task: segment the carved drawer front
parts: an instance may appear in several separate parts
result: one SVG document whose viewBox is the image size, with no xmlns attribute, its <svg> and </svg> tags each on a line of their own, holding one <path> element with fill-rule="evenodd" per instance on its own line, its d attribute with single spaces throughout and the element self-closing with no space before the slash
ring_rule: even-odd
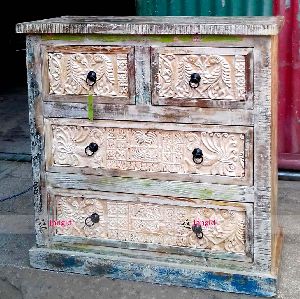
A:
<svg viewBox="0 0 300 299">
<path fill-rule="evenodd" d="M 201 125 L 191 125 L 164 123 L 129 122 L 123 121 L 99 121 L 91 122 L 80 120 L 58 119 L 50 119 L 45 121 L 46 125 L 46 152 L 47 168 L 50 172 L 55 167 L 64 166 L 62 168 L 71 167 L 70 170 L 63 169 L 59 171 L 72 171 L 77 167 L 85 167 L 85 173 L 97 173 L 113 175 L 142 177 L 169 180 L 203 181 L 245 185 L 252 185 L 252 127 Z"/>
<path fill-rule="evenodd" d="M 244 259 L 251 257 L 252 221 L 253 205 L 246 203 L 225 202 L 210 200 L 195 200 L 194 206 L 186 206 L 170 204 L 171 200 L 167 198 L 160 198 L 140 196 L 137 201 L 130 201 L 130 195 L 121 195 L 120 198 L 127 196 L 126 200 L 118 200 L 118 194 L 93 195 L 93 191 L 80 196 L 80 191 L 62 192 L 58 194 L 52 195 L 55 205 L 52 224 L 53 233 L 56 237 L 61 236 L 82 237 L 102 240 L 107 245 L 123 246 L 118 241 L 131 243 L 130 247 L 143 248 L 140 244 L 148 244 L 147 250 L 158 250 L 201 255 L 206 252 L 218 254 L 225 258 Z M 159 203 L 149 202 L 155 200 Z"/>
<path fill-rule="evenodd" d="M 166 47 L 164 48 L 152 48 L 152 67 L 153 97 L 152 104 L 157 105 L 192 106 L 207 107 L 242 108 L 252 109 L 253 72 L 252 49 L 248 48 L 217 48 L 195 47 Z"/>
<path fill-rule="evenodd" d="M 87 46 L 57 46 L 55 47 L 48 47 L 44 49 L 44 61 L 45 85 L 44 89 L 45 93 L 44 98 L 51 101 L 55 100 L 81 102 L 87 102 L 87 94 L 93 94 L 96 101 L 104 103 L 122 103 L 135 104 L 134 67 L 134 52 L 133 47 Z"/>
</svg>

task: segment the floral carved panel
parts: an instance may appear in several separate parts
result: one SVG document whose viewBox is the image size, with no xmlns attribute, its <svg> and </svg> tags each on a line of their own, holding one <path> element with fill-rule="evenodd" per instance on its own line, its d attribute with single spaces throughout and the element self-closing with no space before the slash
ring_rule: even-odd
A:
<svg viewBox="0 0 300 299">
<path fill-rule="evenodd" d="M 56 227 L 56 234 L 68 236 L 77 236 L 113 240 L 126 241 L 136 243 L 148 243 L 166 246 L 176 246 L 202 249 L 225 252 L 232 252 L 241 254 L 245 254 L 246 248 L 245 226 L 246 220 L 246 211 L 243 207 L 219 206 L 215 205 L 199 207 L 189 207 L 115 201 L 111 201 L 95 199 L 87 199 L 69 196 L 60 196 L 56 195 L 57 207 L 57 220 L 63 221 L 68 220 L 72 225 Z M 100 216 L 99 222 L 90 227 L 85 224 L 85 219 L 95 212 Z M 201 224 L 203 232 L 203 239 L 198 239 L 192 229 L 193 222 Z"/>
<path fill-rule="evenodd" d="M 86 167 L 131 171 L 159 172 L 185 174 L 197 174 L 216 175 L 234 177 L 243 177 L 245 173 L 245 133 L 225 133 L 221 131 L 206 131 L 205 129 L 201 131 L 175 131 L 152 129 L 119 128 L 105 127 L 99 127 L 68 125 L 57 125 L 51 124 L 52 136 L 52 157 L 53 165 L 65 166 Z M 200 148 L 203 153 L 203 162 L 199 164 L 194 163 L 192 151 L 196 148 Z M 84 149 L 91 143 L 97 143 L 99 149 L 91 156 L 87 156 Z"/>
<path fill-rule="evenodd" d="M 246 100 L 246 77 L 245 56 L 241 55 L 232 55 L 184 54 L 160 53 L 158 61 L 159 66 L 158 71 L 158 81 L 156 87 L 159 98 L 197 99 L 224 100 L 237 100 L 242 101 Z M 192 88 L 189 84 L 192 73 L 199 73 L 201 78 L 198 88 Z"/>
<path fill-rule="evenodd" d="M 123 53 L 67 53 L 53 52 L 48 54 L 48 71 L 50 90 L 50 94 L 61 95 L 85 95 L 92 93 L 97 96 L 120 97 L 128 97 L 128 61 L 127 54 Z M 97 76 L 97 81 L 91 88 L 86 82 L 86 78 L 89 71 L 94 71 Z"/>
</svg>

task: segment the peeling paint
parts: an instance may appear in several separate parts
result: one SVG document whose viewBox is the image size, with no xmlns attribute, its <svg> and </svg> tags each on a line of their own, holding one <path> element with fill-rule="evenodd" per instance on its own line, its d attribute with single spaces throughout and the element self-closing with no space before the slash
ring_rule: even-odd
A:
<svg viewBox="0 0 300 299">
<path fill-rule="evenodd" d="M 204 42 L 239 42 L 243 40 L 244 39 L 240 36 L 218 35 L 204 35 L 202 36 L 201 37 L 201 41 Z"/>
<path fill-rule="evenodd" d="M 53 40 L 74 41 L 81 41 L 89 40 L 107 42 L 133 41 L 136 42 L 160 42 L 164 43 L 179 42 L 190 42 L 199 40 L 197 35 L 114 35 L 110 34 L 104 35 L 92 34 L 88 35 L 70 34 L 71 35 L 63 34 L 48 34 L 41 37 L 43 41 Z"/>
<path fill-rule="evenodd" d="M 31 265 L 35 267 L 57 271 L 61 271 L 61 265 L 68 265 L 65 271 L 86 274 L 102 276 L 114 279 L 141 281 L 169 285 L 181 286 L 193 288 L 200 288 L 239 293 L 243 293 L 251 295 L 271 297 L 276 295 L 276 286 L 277 280 L 276 276 L 268 275 L 260 275 L 257 273 L 248 273 L 244 272 L 238 273 L 233 273 L 216 269 L 213 271 L 204 269 L 200 267 L 187 267 L 183 264 L 177 265 L 176 268 L 162 263 L 156 262 L 155 264 L 135 258 L 121 257 L 108 259 L 108 256 L 103 256 L 99 254 L 94 254 L 74 252 L 71 257 L 70 253 L 48 249 L 36 248 L 30 250 Z"/>
<path fill-rule="evenodd" d="M 211 190 L 207 189 L 203 189 L 199 191 L 199 198 L 204 199 L 209 199 L 213 197 L 213 193 L 215 193 Z"/>
</svg>

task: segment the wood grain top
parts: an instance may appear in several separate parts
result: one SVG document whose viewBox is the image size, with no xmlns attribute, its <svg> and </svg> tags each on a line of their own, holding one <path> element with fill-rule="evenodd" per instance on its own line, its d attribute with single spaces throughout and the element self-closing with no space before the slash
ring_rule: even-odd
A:
<svg viewBox="0 0 300 299">
<path fill-rule="evenodd" d="M 98 16 L 63 16 L 63 17 L 20 23 L 16 25 L 16 33 L 43 34 L 51 33 L 56 34 L 180 34 L 207 34 L 230 35 L 277 35 L 283 23 L 283 17 L 189 17 L 180 17 L 182 16 L 170 17 L 153 16 L 149 17 L 135 16 L 118 17 L 108 16 L 104 17 Z"/>
</svg>

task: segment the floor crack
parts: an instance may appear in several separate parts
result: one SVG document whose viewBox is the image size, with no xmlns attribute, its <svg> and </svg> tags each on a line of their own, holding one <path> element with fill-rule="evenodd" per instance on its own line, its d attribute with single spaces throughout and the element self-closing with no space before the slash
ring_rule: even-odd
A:
<svg viewBox="0 0 300 299">
<path fill-rule="evenodd" d="M 5 277 L 6 278 L 0 277 L 0 280 L 4 283 L 8 283 L 12 288 L 13 289 L 19 293 L 21 297 L 21 299 L 24 299 L 23 293 L 21 288 L 20 288 L 16 286 L 9 280 Z"/>
</svg>

